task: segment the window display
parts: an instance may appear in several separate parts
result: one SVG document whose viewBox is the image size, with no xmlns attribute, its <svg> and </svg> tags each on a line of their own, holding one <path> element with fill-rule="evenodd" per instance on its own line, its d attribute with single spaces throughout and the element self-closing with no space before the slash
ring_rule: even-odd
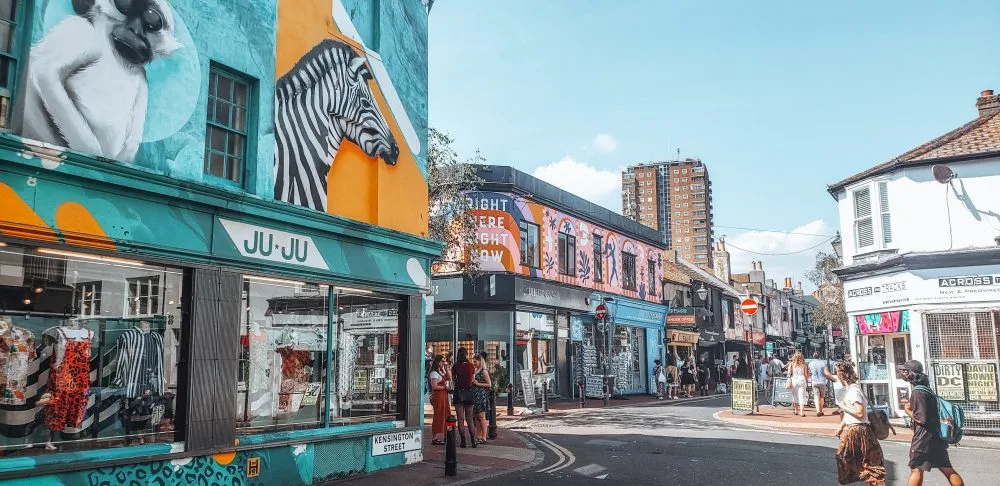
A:
<svg viewBox="0 0 1000 486">
<path fill-rule="evenodd" d="M 337 297 L 337 328 L 335 402 L 336 406 L 331 410 L 331 423 L 353 423 L 357 422 L 396 419 L 399 383 L 397 379 L 400 337 L 400 301 L 394 297 L 367 293 L 359 295 L 339 293 Z"/>
<path fill-rule="evenodd" d="M 136 261 L 64 251 L 6 245 L 0 248 L 0 367 L 0 448 L 15 456 L 48 451 L 109 447 L 152 441 L 173 441 L 177 353 L 181 308 L 183 271 Z M 132 291 L 133 282 L 148 282 L 140 293 Z"/>
<path fill-rule="evenodd" d="M 329 315 L 328 287 L 261 277 L 248 277 L 244 279 L 243 298 L 246 304 L 241 327 L 241 365 L 239 369 L 237 405 L 238 429 L 244 432 L 257 428 L 290 428 L 316 426 L 322 422 L 322 398 L 326 375 L 327 336 Z"/>
</svg>

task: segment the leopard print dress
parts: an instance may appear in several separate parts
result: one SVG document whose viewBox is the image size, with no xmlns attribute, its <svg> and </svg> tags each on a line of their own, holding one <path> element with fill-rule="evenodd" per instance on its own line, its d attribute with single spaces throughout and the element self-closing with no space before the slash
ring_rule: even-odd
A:
<svg viewBox="0 0 1000 486">
<path fill-rule="evenodd" d="M 45 424 L 53 431 L 61 431 L 68 427 L 79 427 L 83 420 L 87 403 L 87 393 L 90 387 L 90 363 L 92 340 L 92 332 L 87 332 L 87 338 L 78 340 L 68 338 L 62 329 L 58 329 L 61 338 L 65 343 L 65 349 L 61 363 L 56 365 L 54 359 L 49 381 L 49 390 L 51 394 L 51 400 L 46 407 Z"/>
</svg>

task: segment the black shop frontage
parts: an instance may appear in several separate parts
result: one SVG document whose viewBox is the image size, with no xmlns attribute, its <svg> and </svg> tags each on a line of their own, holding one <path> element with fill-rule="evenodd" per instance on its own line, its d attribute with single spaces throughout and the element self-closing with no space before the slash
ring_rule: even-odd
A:
<svg viewBox="0 0 1000 486">
<path fill-rule="evenodd" d="M 432 353 L 446 355 L 455 353 L 460 346 L 468 349 L 470 354 L 486 352 L 494 369 L 492 377 L 496 387 L 503 393 L 509 383 L 513 383 L 516 396 L 521 400 L 526 383 L 533 388 L 536 396 L 540 396 L 543 384 L 547 384 L 550 395 L 570 396 L 573 385 L 568 352 L 570 348 L 569 324 L 571 315 L 590 313 L 593 292 L 508 274 L 487 274 L 472 278 L 459 276 L 433 278 L 434 298 L 434 313 L 427 317 L 426 342 Z"/>
</svg>

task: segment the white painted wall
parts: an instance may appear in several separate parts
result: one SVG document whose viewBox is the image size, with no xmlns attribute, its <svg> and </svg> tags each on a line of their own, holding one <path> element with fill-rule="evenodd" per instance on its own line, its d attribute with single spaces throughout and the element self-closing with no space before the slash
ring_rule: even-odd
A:
<svg viewBox="0 0 1000 486">
<path fill-rule="evenodd" d="M 901 254 L 913 252 L 947 251 L 953 249 L 996 247 L 994 239 L 1000 235 L 1000 157 L 975 161 L 945 164 L 958 175 L 951 184 L 940 184 L 932 176 L 931 166 L 908 168 L 853 184 L 837 194 L 839 214 L 843 239 L 844 263 L 848 265 L 855 262 L 855 258 L 879 249 L 895 249 Z M 875 228 L 875 246 L 864 249 L 859 253 L 855 231 L 853 191 L 866 185 L 871 188 Z M 877 191 L 879 181 L 887 181 L 892 242 L 883 245 Z"/>
</svg>

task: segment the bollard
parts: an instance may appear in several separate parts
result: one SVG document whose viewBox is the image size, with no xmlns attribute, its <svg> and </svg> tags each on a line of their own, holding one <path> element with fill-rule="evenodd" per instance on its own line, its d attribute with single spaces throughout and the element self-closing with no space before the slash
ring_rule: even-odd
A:
<svg viewBox="0 0 1000 486">
<path fill-rule="evenodd" d="M 488 415 L 489 423 L 487 431 L 487 437 L 492 440 L 496 440 L 497 436 L 496 405 L 495 403 L 496 395 L 495 391 L 491 389 L 489 393 L 489 411 Z"/>
<path fill-rule="evenodd" d="M 446 439 L 445 476 L 457 476 L 457 460 L 456 439 L 457 417 L 450 414 L 446 420 L 447 434 L 446 432 Z"/>
<path fill-rule="evenodd" d="M 507 385 L 507 416 L 514 416 L 514 401 L 513 392 L 514 388 L 512 383 Z"/>
<path fill-rule="evenodd" d="M 547 395 L 548 389 L 547 380 L 542 380 L 542 395 L 541 399 L 542 405 L 542 412 L 548 412 L 548 406 Z"/>
<path fill-rule="evenodd" d="M 580 405 L 579 403 L 580 408 L 585 408 L 585 388 L 583 383 L 579 383 L 578 385 L 580 397 Z"/>
</svg>

